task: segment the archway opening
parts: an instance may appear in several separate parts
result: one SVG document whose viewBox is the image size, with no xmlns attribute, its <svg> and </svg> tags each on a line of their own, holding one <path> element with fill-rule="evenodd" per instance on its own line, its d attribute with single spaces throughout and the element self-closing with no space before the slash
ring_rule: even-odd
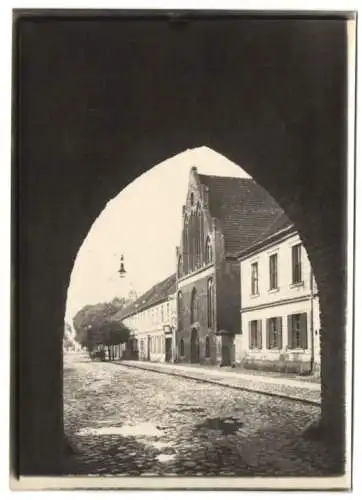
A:
<svg viewBox="0 0 362 500">
<path fill-rule="evenodd" d="M 183 227 L 187 227 L 180 216 L 182 202 L 187 191 L 186 177 L 184 177 L 183 191 L 178 200 L 177 224 L 170 214 L 175 206 L 175 196 L 171 189 L 166 201 L 160 190 L 156 194 L 151 192 L 148 198 L 153 200 L 153 206 L 143 207 L 144 212 L 148 213 L 148 219 L 142 215 L 142 223 L 136 224 L 132 216 L 137 212 L 138 191 L 145 195 L 147 186 L 163 185 L 162 192 L 167 183 L 175 183 L 175 170 L 168 169 L 170 165 L 161 164 L 142 176 L 126 189 L 109 204 L 93 226 L 78 255 L 72 276 L 72 282 L 68 296 L 68 309 L 67 320 L 69 321 L 70 302 L 77 296 L 77 280 L 76 271 L 78 263 L 78 285 L 83 278 L 83 288 L 88 294 L 95 291 L 100 302 L 101 280 L 94 272 L 95 269 L 102 269 L 106 262 L 111 264 L 107 277 L 109 289 L 107 299 L 120 309 L 137 304 L 132 313 L 137 313 L 137 318 L 146 319 L 148 314 L 138 299 L 143 297 L 143 293 L 167 274 L 175 273 L 180 277 L 185 275 L 185 263 L 190 254 L 180 256 L 175 260 L 174 256 L 165 258 L 166 253 L 171 254 L 179 239 Z M 160 360 L 162 356 L 162 345 L 167 346 L 166 361 L 170 361 L 172 357 L 172 341 L 161 336 L 154 338 L 148 335 L 137 340 L 137 334 L 132 337 L 133 353 L 140 360 Z M 174 325 L 175 331 L 183 326 L 187 327 L 189 320 L 191 324 L 198 320 L 199 310 L 196 289 L 192 288 L 191 299 L 183 298 L 181 290 L 174 290 L 178 298 L 175 310 Z M 168 249 L 165 254 L 157 245 L 154 249 L 150 243 L 154 236 L 151 223 L 161 212 L 165 218 L 163 227 L 178 227 L 174 232 L 175 240 L 163 247 Z M 200 148 L 186 152 L 187 171 L 195 162 L 189 157 L 196 153 L 199 161 L 202 156 L 202 150 L 208 159 L 217 158 L 218 165 L 213 172 L 223 176 L 225 164 L 229 166 L 229 174 L 231 178 L 236 175 L 236 169 L 240 168 L 208 148 Z M 234 337 L 225 332 L 227 336 L 219 337 L 221 365 L 230 366 L 234 361 L 233 354 L 235 350 Z M 310 345 L 318 339 L 319 327 L 314 327 L 311 320 L 307 325 L 305 321 L 302 334 L 298 328 L 287 327 L 284 332 L 285 336 L 289 335 L 289 330 L 295 330 L 295 338 L 300 340 L 301 335 L 308 335 L 308 344 L 303 344 L 303 349 L 311 348 L 311 355 L 314 356 L 314 348 Z M 280 345 L 269 340 L 279 338 L 277 328 L 269 332 L 269 319 L 265 324 L 265 334 L 255 331 L 255 346 L 258 347 L 259 339 L 264 349 L 274 350 Z M 190 332 L 190 363 L 200 363 L 200 338 L 197 328 L 192 328 Z M 206 236 L 206 240 L 203 245 L 194 245 L 200 254 L 200 248 L 205 248 L 204 257 L 206 266 L 211 264 L 214 258 L 218 259 L 217 250 L 213 250 L 210 236 Z M 212 293 L 207 292 L 207 327 L 213 329 L 215 303 Z M 120 279 L 117 274 L 120 255 L 124 255 L 127 277 Z M 299 277 L 298 282 L 302 282 L 301 275 L 301 260 L 294 262 L 292 256 L 291 274 Z M 205 354 L 208 359 L 216 361 L 218 355 L 212 352 L 209 335 L 206 341 Z M 196 272 L 203 258 L 201 253 L 198 259 L 189 260 L 191 272 Z M 159 312 L 152 311 L 152 325 L 157 323 L 166 311 L 162 308 Z M 275 268 L 269 277 L 273 284 L 272 289 L 278 289 L 278 274 Z M 153 265 L 157 263 L 162 265 L 158 275 L 150 275 L 150 261 Z M 200 205 L 195 203 L 194 197 L 190 197 L 190 203 L 192 207 L 196 206 L 199 215 Z M 114 238 L 116 233 L 113 229 L 118 226 L 121 236 L 115 243 Z M 146 279 L 143 285 L 134 285 L 140 275 Z M 297 230 L 298 235 L 303 242 L 304 226 L 301 226 L 301 230 Z M 313 283 L 303 283 L 308 294 Z M 125 349 L 118 346 L 117 354 L 120 358 Z M 250 178 L 244 170 L 237 178 Z M 80 273 L 81 261 L 85 257 L 86 264 Z M 302 256 L 293 247 L 291 255 Z M 183 300 L 190 300 L 189 309 L 184 306 Z M 183 236 L 182 241 L 191 242 L 191 238 Z M 294 350 L 301 348 L 300 343 L 293 345 Z M 270 324 L 281 325 L 280 316 L 277 321 Z M 95 251 L 99 253 L 93 259 L 89 258 Z M 306 246 L 306 251 L 313 260 L 313 251 L 311 255 Z M 192 226 L 202 227 L 200 221 Z M 128 243 L 133 238 L 135 242 L 133 246 Z M 127 214 L 132 214 L 126 225 Z M 141 236 L 135 235 L 135 227 Z M 103 249 L 108 253 L 108 257 L 102 253 Z M 275 263 L 275 257 L 273 253 L 271 261 Z M 138 273 L 134 272 L 137 267 L 141 269 Z M 185 154 L 177 155 L 179 160 Z M 161 184 L 161 176 L 166 176 Z M 147 182 L 148 173 L 152 174 Z M 254 289 L 254 295 L 260 291 Z M 159 182 L 154 182 L 157 175 Z M 117 205 L 117 197 L 121 201 Z M 216 351 L 218 343 L 215 339 Z M 125 251 L 126 244 L 130 246 Z M 163 266 L 167 260 L 168 266 Z M 122 221 L 119 214 L 123 214 Z M 132 248 L 138 250 L 133 253 Z M 319 313 L 315 317 L 319 320 Z M 137 203 L 132 207 L 133 202 Z"/>
</svg>

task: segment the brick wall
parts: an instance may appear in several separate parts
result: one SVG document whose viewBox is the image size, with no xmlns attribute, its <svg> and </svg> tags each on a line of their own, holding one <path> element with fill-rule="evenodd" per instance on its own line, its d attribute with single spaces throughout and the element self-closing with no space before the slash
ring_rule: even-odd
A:
<svg viewBox="0 0 362 500">
<path fill-rule="evenodd" d="M 199 347 L 200 363 L 216 363 L 216 341 L 213 328 L 208 328 L 208 319 L 207 294 L 208 280 L 214 276 L 214 266 L 211 266 L 204 271 L 195 275 L 191 278 L 185 280 L 179 283 L 177 291 L 182 293 L 181 307 L 178 313 L 178 327 L 176 336 L 178 350 L 177 361 L 191 362 L 191 332 L 193 327 L 197 329 L 199 341 Z M 195 290 L 198 304 L 197 309 L 198 313 L 193 323 L 191 323 L 191 302 L 193 290 Z M 205 340 L 208 335 L 210 339 L 210 358 L 205 358 Z M 182 339 L 184 343 L 184 355 L 180 355 L 180 343 Z"/>
</svg>

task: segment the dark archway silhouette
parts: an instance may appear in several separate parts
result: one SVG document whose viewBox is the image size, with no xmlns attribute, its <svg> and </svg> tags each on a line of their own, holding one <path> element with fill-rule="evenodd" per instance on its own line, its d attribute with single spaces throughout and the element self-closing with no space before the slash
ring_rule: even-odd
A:
<svg viewBox="0 0 362 500">
<path fill-rule="evenodd" d="M 22 382 L 18 387 L 18 428 L 19 468 L 22 473 L 53 474 L 60 472 L 64 448 L 62 414 L 62 345 L 65 303 L 70 274 L 77 251 L 92 224 L 108 200 L 153 165 L 189 147 L 207 145 L 243 167 L 276 199 L 297 227 L 312 264 L 320 292 L 322 377 L 322 428 L 339 463 L 343 463 L 345 418 L 346 140 L 346 23 L 341 19 L 268 19 L 193 19 L 181 29 L 175 29 L 161 15 L 149 22 L 139 19 L 125 22 L 123 18 L 103 22 L 93 19 L 79 23 L 65 19 L 43 22 L 31 17 L 18 21 L 16 28 L 15 70 L 18 77 L 14 96 L 17 139 L 14 161 L 17 166 L 18 206 L 16 216 L 18 225 L 16 247 L 19 271 L 16 277 L 17 347 L 16 369 Z"/>
</svg>

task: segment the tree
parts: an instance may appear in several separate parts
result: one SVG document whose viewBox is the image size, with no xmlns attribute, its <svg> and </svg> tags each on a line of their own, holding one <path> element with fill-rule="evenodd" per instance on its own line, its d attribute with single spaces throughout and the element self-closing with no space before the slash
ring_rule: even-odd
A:
<svg viewBox="0 0 362 500">
<path fill-rule="evenodd" d="M 99 326 L 99 332 L 102 339 L 103 343 L 108 349 L 108 356 L 110 360 L 115 358 L 115 351 L 114 347 L 128 341 L 130 335 L 130 331 L 123 323 L 119 323 L 114 321 L 110 319 L 106 319 Z"/>
<path fill-rule="evenodd" d="M 107 346 L 108 350 L 108 359 L 114 359 L 115 353 L 114 346 L 127 341 L 130 333 L 127 327 L 121 323 L 116 322 L 111 319 L 114 314 L 119 311 L 120 305 L 123 299 L 115 299 L 110 303 L 104 303 L 92 305 L 88 305 L 82 308 L 74 317 L 73 322 L 76 333 L 76 339 L 82 346 L 87 348 L 91 356 L 96 351 L 100 351 L 104 353 Z"/>
</svg>

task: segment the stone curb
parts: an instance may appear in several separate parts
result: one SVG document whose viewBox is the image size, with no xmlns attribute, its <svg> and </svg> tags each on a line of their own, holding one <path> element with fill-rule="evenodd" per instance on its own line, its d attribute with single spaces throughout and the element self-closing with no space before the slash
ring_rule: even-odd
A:
<svg viewBox="0 0 362 500">
<path fill-rule="evenodd" d="M 185 373 L 182 373 L 176 370 L 164 370 L 161 368 L 153 366 L 136 365 L 130 362 L 117 361 L 114 363 L 127 367 L 169 375 L 175 376 L 196 381 L 203 383 L 208 383 L 226 387 L 246 392 L 257 393 L 264 395 L 303 403 L 315 406 L 320 406 L 321 403 L 312 397 L 309 398 L 300 396 L 290 395 L 271 389 L 263 389 L 256 387 L 252 388 L 240 385 L 240 383 L 233 384 L 232 382 L 223 380 L 209 379 L 202 376 L 196 376 Z"/>
</svg>

